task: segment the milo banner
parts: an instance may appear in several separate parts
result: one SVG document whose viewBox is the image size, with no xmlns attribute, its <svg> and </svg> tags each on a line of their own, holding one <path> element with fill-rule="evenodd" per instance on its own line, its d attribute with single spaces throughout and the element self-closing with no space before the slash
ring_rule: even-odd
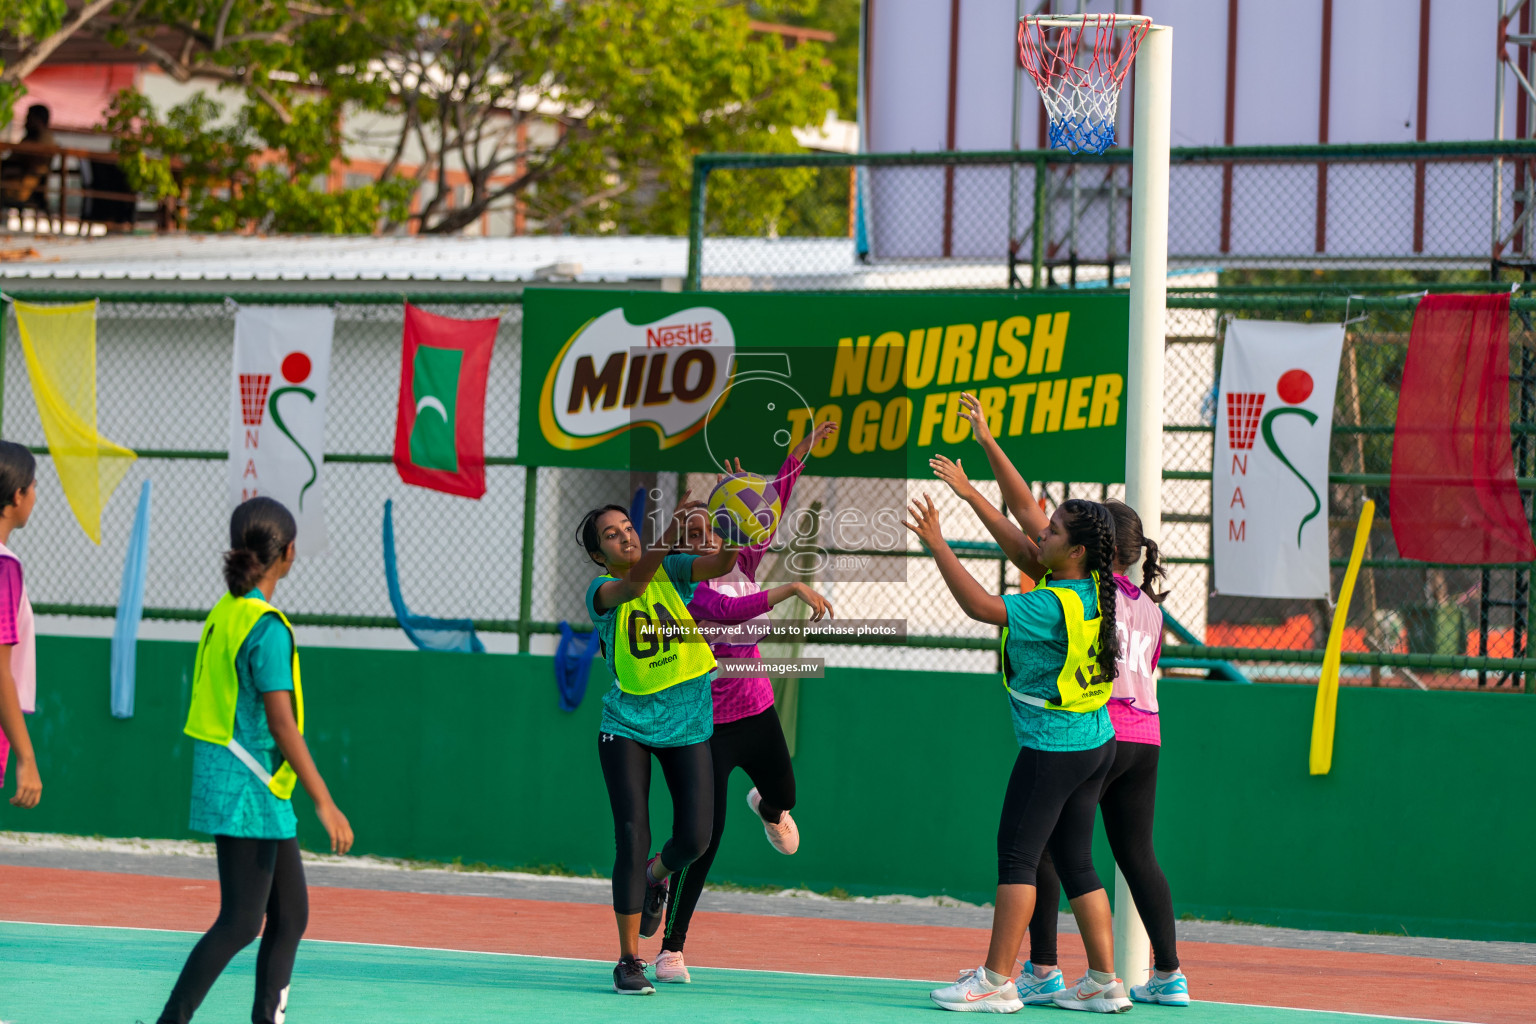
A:
<svg viewBox="0 0 1536 1024">
<path fill-rule="evenodd" d="M 519 461 L 529 464 L 648 471 L 708 471 L 737 456 L 747 465 L 772 467 L 820 421 L 834 420 L 840 428 L 816 447 L 809 472 L 829 476 L 929 478 L 928 458 L 937 452 L 966 457 L 965 469 L 975 479 L 991 476 L 960 413 L 962 392 L 978 396 L 993 434 L 1030 479 L 1115 483 L 1124 479 L 1128 303 L 1124 295 L 947 295 L 675 293 L 530 289 L 525 293 Z"/>
</svg>

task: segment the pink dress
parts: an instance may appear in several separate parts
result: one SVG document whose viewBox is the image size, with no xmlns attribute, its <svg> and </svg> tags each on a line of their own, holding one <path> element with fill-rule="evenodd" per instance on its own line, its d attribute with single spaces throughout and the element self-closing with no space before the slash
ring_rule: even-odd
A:
<svg viewBox="0 0 1536 1024">
<path fill-rule="evenodd" d="M 26 713 L 35 713 L 36 677 L 35 623 L 32 607 L 26 591 L 19 558 L 4 545 L 0 545 L 0 645 L 11 645 L 11 668 L 22 710 Z M 4 782 L 10 747 L 8 738 L 0 731 L 0 785 Z"/>
<path fill-rule="evenodd" d="M 1119 670 L 1108 706 L 1109 713 L 1117 741 L 1160 745 L 1160 732 L 1155 671 L 1160 658 L 1164 619 L 1160 607 L 1126 577 L 1116 574 L 1116 628 L 1120 643 Z"/>
<path fill-rule="evenodd" d="M 761 658 L 758 643 L 770 628 L 768 597 L 755 578 L 773 535 L 760 544 L 741 550 L 735 569 L 721 577 L 699 583 L 687 608 L 695 621 L 706 629 L 715 658 Z M 714 722 L 718 725 L 736 721 L 767 711 L 775 703 L 771 682 L 767 677 L 717 677 L 713 681 Z M 783 509 L 788 509 L 790 494 L 805 464 L 792 456 L 788 458 L 773 481 Z"/>
</svg>

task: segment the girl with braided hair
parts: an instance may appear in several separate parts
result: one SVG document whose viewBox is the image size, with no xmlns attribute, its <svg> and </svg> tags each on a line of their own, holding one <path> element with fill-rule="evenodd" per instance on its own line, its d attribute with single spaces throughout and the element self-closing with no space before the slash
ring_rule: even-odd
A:
<svg viewBox="0 0 1536 1024">
<path fill-rule="evenodd" d="M 1114 759 L 1115 737 L 1105 707 L 1117 669 L 1119 650 L 1111 569 L 1115 551 L 1114 520 L 1105 505 L 1079 499 L 1064 501 L 1039 534 L 1033 549 L 1041 572 L 1039 586 L 1027 594 L 991 595 L 963 566 L 946 542 L 932 499 L 910 505 L 909 527 L 930 551 L 948 588 L 968 617 L 1003 627 L 1004 680 L 1020 751 L 1008 783 L 997 840 L 999 876 L 990 946 L 985 963 L 962 973 L 956 983 L 930 993 L 942 1009 L 1013 1013 L 1024 1005 L 1012 976 L 1017 954 L 1036 904 L 1037 870 L 1048 847 L 1076 917 L 1088 953 L 1089 971 L 1075 986 L 1052 994 L 1059 1007 L 1118 1013 L 1131 1007 L 1122 982 L 1114 976 L 1111 904 L 1091 861 L 1093 824 L 1102 783 Z"/>
<path fill-rule="evenodd" d="M 1107 709 L 1117 739 L 1115 756 L 1100 797 L 1106 836 L 1153 946 L 1153 973 L 1144 984 L 1131 985 L 1128 995 L 1137 1002 L 1189 1005 L 1188 983 L 1177 957 L 1175 920 L 1169 884 L 1157 861 L 1152 840 L 1160 734 L 1155 671 L 1160 657 L 1163 626 L 1159 582 L 1166 578 L 1156 542 L 1145 536 L 1141 518 L 1129 505 L 1114 500 L 1106 503 L 1115 522 L 1114 576 L 1117 630 L 1121 638 L 1120 667 Z M 1024 480 L 995 441 L 975 397 L 964 395 L 962 411 L 987 456 L 1006 505 L 1017 514 L 1022 530 L 986 501 L 969 482 L 961 464 L 940 456 L 930 461 L 936 474 L 976 511 L 1005 552 L 1025 574 L 1038 579 L 1041 569 L 1032 537 L 1047 521 Z M 1017 986 L 1025 1003 L 1048 1003 L 1064 985 L 1057 957 L 1059 882 L 1048 853 L 1038 868 L 1036 909 L 1030 925 L 1031 951 Z M 1126 575 L 1139 563 L 1142 574 L 1139 586 Z"/>
</svg>

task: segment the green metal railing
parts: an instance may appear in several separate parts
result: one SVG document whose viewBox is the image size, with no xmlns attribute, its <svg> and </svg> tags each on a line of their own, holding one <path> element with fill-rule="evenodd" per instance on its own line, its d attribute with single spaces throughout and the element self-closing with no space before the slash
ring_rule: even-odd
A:
<svg viewBox="0 0 1536 1024">
<path fill-rule="evenodd" d="M 1104 153 L 1070 153 L 1060 150 L 1023 150 L 898 153 L 703 154 L 695 158 L 690 195 L 690 245 L 685 290 L 699 290 L 703 283 L 703 257 L 709 219 L 709 180 L 712 175 L 727 171 L 802 172 L 809 175 L 838 169 L 1026 167 L 1033 171 L 1031 214 L 1027 250 L 1031 289 L 1045 286 L 1047 240 L 1044 232 L 1052 169 L 1088 167 L 1129 167 L 1134 156 L 1132 148 L 1113 148 Z M 1330 167 L 1369 164 L 1404 164 L 1419 167 L 1429 164 L 1477 162 L 1498 166 L 1501 161 L 1536 158 L 1536 140 L 1388 143 L 1341 145 L 1180 147 L 1170 150 L 1170 171 L 1197 166 L 1235 167 L 1300 166 Z M 1405 267 L 1419 263 L 1443 261 L 1445 256 L 1415 252 L 1379 256 L 1346 254 L 1338 258 L 1354 261 L 1365 259 Z M 1269 263 L 1278 267 L 1296 263 L 1301 256 L 1312 262 L 1334 258 L 1317 252 L 1275 256 Z M 993 203 L 1012 217 L 1015 206 L 1010 178 L 1010 195 Z M 1231 181 L 1216 201 L 1224 204 L 1224 216 L 1230 217 Z M 1462 255 L 1488 265 L 1493 255 L 1480 246 L 1476 253 Z M 1024 250 L 1023 240 L 1014 234 L 1012 250 Z M 1014 265 L 1018 252 L 997 255 Z M 1489 233 L 1479 224 L 1478 239 L 1486 239 Z M 1479 209 L 1477 214 L 1491 216 L 1491 209 Z M 1250 256 L 1247 260 L 1264 262 L 1266 257 Z M 1301 215 L 1311 218 L 1310 208 Z"/>
</svg>

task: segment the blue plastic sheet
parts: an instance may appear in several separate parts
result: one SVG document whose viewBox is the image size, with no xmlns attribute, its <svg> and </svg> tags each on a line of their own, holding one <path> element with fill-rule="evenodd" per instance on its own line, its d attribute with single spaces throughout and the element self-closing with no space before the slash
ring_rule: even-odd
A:
<svg viewBox="0 0 1536 1024">
<path fill-rule="evenodd" d="M 477 635 L 471 619 L 444 619 L 414 614 L 405 606 L 399 580 L 392 517 L 392 499 L 384 503 L 382 532 L 385 572 L 390 601 L 397 620 L 407 636 L 418 649 L 444 652 L 485 653 L 485 647 Z"/>
<path fill-rule="evenodd" d="M 147 566 L 148 541 L 151 513 L 152 480 L 146 479 L 142 486 L 133 527 L 124 564 L 111 648 L 110 669 L 111 715 L 124 720 L 134 714 L 137 638 L 142 615 Z"/>
<path fill-rule="evenodd" d="M 559 626 L 561 637 L 555 653 L 555 673 L 559 697 L 559 706 L 562 711 L 574 712 L 583 700 L 588 684 L 592 661 L 600 648 L 596 630 L 578 635 L 567 621 L 560 621 Z"/>
</svg>

